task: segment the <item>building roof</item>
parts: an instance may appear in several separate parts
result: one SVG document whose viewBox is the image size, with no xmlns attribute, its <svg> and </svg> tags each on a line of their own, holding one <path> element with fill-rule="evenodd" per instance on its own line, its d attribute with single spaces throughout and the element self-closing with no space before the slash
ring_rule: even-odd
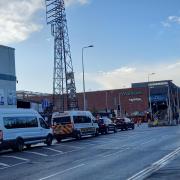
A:
<svg viewBox="0 0 180 180">
<path fill-rule="evenodd" d="M 14 50 L 16 49 L 8 46 L 2 45 L 0 45 L 0 48 L 9 48 L 13 50 Z"/>
<path fill-rule="evenodd" d="M 159 83 L 166 82 L 170 83 L 168 82 L 172 83 L 172 80 L 162 80 L 160 81 L 153 81 L 145 82 L 133 83 L 131 84 L 132 88 L 137 88 L 144 87 L 148 87 L 148 84 L 155 83 Z"/>
</svg>

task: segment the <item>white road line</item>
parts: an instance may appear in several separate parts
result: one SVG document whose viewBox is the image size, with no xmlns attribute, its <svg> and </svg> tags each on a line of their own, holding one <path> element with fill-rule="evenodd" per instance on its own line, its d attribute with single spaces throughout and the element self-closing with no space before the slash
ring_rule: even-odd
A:
<svg viewBox="0 0 180 180">
<path fill-rule="evenodd" d="M 0 168 L 0 169 L 4 169 L 5 168 L 10 167 L 10 165 L 4 163 L 0 163 L 0 166 L 4 166 L 4 168 Z"/>
<path fill-rule="evenodd" d="M 73 163 L 80 163 L 86 160 L 85 158 L 83 159 L 81 159 L 73 161 Z"/>
<path fill-rule="evenodd" d="M 79 151 L 79 149 L 77 150 L 78 149 L 75 150 L 67 151 L 62 154 L 58 153 L 58 154 L 49 155 L 55 157 L 56 156 L 63 155 L 73 152 Z M 80 148 L 83 149 L 85 148 Z"/>
<path fill-rule="evenodd" d="M 43 153 L 40 153 L 32 151 L 23 151 L 26 153 L 33 154 L 45 157 L 49 156 L 48 155 Z"/>
<path fill-rule="evenodd" d="M 145 145 L 150 143 L 155 140 L 153 139 L 150 140 L 143 143 L 141 143 L 141 145 Z"/>
<path fill-rule="evenodd" d="M 151 139 L 148 138 L 146 139 L 147 138 L 143 139 L 142 139 L 138 141 L 134 141 L 134 143 L 127 143 L 124 145 L 129 146 L 136 146 L 137 144 L 137 146 L 141 145 L 141 142 L 142 144 L 145 140 L 146 142 Z"/>
<path fill-rule="evenodd" d="M 5 155 L 1 157 L 12 158 L 24 161 L 29 161 L 29 159 L 27 159 L 15 156 L 9 156 Z"/>
<path fill-rule="evenodd" d="M 86 142 L 82 142 L 81 145 L 93 145 L 93 146 L 98 144 Z"/>
<path fill-rule="evenodd" d="M 57 146 L 63 146 L 68 147 L 77 148 L 81 149 L 82 147 L 70 145 L 69 144 L 65 145 L 67 144 L 60 144 Z"/>
<path fill-rule="evenodd" d="M 157 171 L 163 167 L 175 158 L 180 154 L 180 147 L 176 149 L 176 150 L 165 156 L 161 159 L 154 163 L 150 166 L 141 171 L 129 178 L 127 179 L 130 180 L 142 180 L 146 178 L 152 174 L 153 173 Z"/>
<path fill-rule="evenodd" d="M 104 158 L 108 157 L 113 156 L 122 152 L 128 149 L 124 149 L 110 154 L 108 154 L 103 156 Z"/>
<path fill-rule="evenodd" d="M 82 164 L 75 166 L 64 170 L 53 174 L 39 179 L 39 180 L 43 180 L 52 178 L 53 177 L 64 173 L 70 171 L 81 167 L 85 165 L 86 164 Z"/>
<path fill-rule="evenodd" d="M 51 148 L 44 147 L 43 149 L 51 150 L 52 151 L 57 152 L 61 154 L 64 154 L 64 152 L 62 151 Z"/>
<path fill-rule="evenodd" d="M 28 162 L 21 162 L 10 166 L 10 168 L 13 167 L 23 164 L 26 164 Z"/>
<path fill-rule="evenodd" d="M 23 164 L 28 163 L 26 162 L 21 162 L 13 165 L 9 165 L 2 168 L 0 168 L 1 170 L 13 167 Z"/>
</svg>

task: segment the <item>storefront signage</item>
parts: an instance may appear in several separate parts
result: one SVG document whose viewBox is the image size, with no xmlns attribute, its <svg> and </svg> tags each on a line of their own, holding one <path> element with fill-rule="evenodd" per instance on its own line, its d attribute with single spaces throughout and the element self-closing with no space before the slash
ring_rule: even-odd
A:
<svg viewBox="0 0 180 180">
<path fill-rule="evenodd" d="M 156 82 L 154 83 L 149 83 L 148 85 L 149 87 L 158 86 L 168 85 L 168 82 Z"/>
<path fill-rule="evenodd" d="M 142 95 L 144 93 L 141 91 L 127 91 L 125 92 L 121 92 L 119 93 L 123 96 L 127 96 L 138 95 Z"/>
<path fill-rule="evenodd" d="M 163 95 L 154 95 L 152 96 L 151 97 L 151 102 L 162 102 L 162 101 L 166 102 L 167 100 L 167 96 Z"/>
<path fill-rule="evenodd" d="M 132 102 L 138 102 L 142 101 L 142 98 L 130 98 L 129 101 Z"/>
</svg>

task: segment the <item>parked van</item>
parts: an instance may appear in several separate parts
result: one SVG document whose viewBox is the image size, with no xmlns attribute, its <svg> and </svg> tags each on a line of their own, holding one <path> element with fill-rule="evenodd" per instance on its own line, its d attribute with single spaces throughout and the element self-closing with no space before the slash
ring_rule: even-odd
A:
<svg viewBox="0 0 180 180">
<path fill-rule="evenodd" d="M 63 139 L 69 137 L 73 137 L 77 139 L 81 139 L 82 136 L 91 135 L 97 136 L 99 133 L 99 129 L 98 125 L 95 121 L 95 119 L 92 114 L 88 111 L 66 111 L 68 112 L 60 113 L 54 113 L 52 117 L 52 125 L 54 136 L 57 140 L 59 142 Z"/>
<path fill-rule="evenodd" d="M 48 127 L 48 126 L 41 116 L 40 117 L 39 113 L 34 110 L 30 109 L 16 109 L 12 108 L 14 109 L 0 109 L 0 149 L 6 149 L 11 148 L 16 151 L 22 151 L 25 145 L 28 149 L 33 144 L 43 142 L 48 145 L 52 145 L 53 136 L 52 129 Z"/>
</svg>

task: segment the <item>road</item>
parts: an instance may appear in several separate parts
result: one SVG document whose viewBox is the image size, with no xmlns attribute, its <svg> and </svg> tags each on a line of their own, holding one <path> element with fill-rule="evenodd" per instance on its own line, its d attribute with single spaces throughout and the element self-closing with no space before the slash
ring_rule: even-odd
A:
<svg viewBox="0 0 180 180">
<path fill-rule="evenodd" d="M 22 153 L 6 152 L 0 152 L 0 179 L 5 180 L 74 180 L 101 180 L 148 179 L 158 179 L 158 177 L 163 177 L 161 172 L 167 173 L 164 169 L 170 165 L 169 163 L 174 162 L 174 166 L 179 163 L 174 161 L 180 160 L 180 126 L 166 127 L 148 128 L 146 124 L 145 124 L 140 127 L 136 127 L 135 130 L 123 131 L 106 135 L 102 135 L 98 137 L 85 138 L 79 141 L 73 140 L 68 141 L 48 147 L 41 144 L 37 146 L 33 147 L 29 150 L 25 149 Z"/>
</svg>

